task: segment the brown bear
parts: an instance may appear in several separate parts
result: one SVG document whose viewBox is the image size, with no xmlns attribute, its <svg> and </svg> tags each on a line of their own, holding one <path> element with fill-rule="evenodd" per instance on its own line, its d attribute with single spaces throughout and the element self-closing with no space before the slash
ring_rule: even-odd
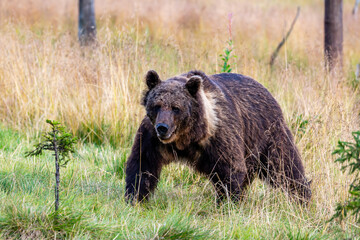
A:
<svg viewBox="0 0 360 240">
<path fill-rule="evenodd" d="M 155 188 L 158 182 L 162 167 L 174 161 L 186 163 L 198 172 L 207 176 L 214 185 L 220 199 L 225 196 L 229 196 L 234 199 L 241 199 L 247 186 L 257 177 L 267 182 L 274 187 L 282 187 L 297 197 L 302 202 L 308 202 L 311 197 L 310 184 L 306 178 L 300 156 L 294 142 L 293 137 L 286 124 L 279 105 L 269 92 L 261 84 L 250 78 L 239 74 L 224 73 L 208 76 L 200 71 L 193 71 L 162 81 L 156 72 L 151 70 L 146 74 L 146 83 L 148 88 L 144 93 L 142 104 L 146 109 L 146 114 L 137 132 L 130 156 L 127 161 L 125 198 L 132 203 L 134 199 L 140 201 L 146 199 Z"/>
</svg>

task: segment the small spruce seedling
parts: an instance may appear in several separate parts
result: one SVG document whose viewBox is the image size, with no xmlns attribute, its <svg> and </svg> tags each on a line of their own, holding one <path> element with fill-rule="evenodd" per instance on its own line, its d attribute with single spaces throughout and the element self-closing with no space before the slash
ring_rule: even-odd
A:
<svg viewBox="0 0 360 240">
<path fill-rule="evenodd" d="M 43 138 L 41 142 L 35 145 L 35 149 L 26 153 L 26 156 L 37 156 L 42 154 L 43 150 L 48 150 L 54 152 L 55 162 L 55 169 L 56 167 L 55 176 L 56 180 L 55 191 L 55 210 L 57 213 L 59 206 L 59 196 L 60 174 L 60 166 L 64 168 L 70 159 L 69 154 L 75 151 L 73 146 L 77 139 L 73 137 L 70 133 L 66 132 L 64 127 L 60 125 L 60 123 L 56 121 L 46 120 L 47 123 L 51 125 L 52 130 L 43 134 Z"/>
<path fill-rule="evenodd" d="M 342 171 L 348 170 L 349 175 L 353 175 L 354 179 L 350 185 L 349 191 L 349 196 L 348 200 L 344 203 L 338 203 L 333 216 L 331 220 L 338 218 L 342 221 L 350 213 L 354 216 L 357 223 L 360 223 L 360 131 L 352 133 L 355 142 L 349 142 L 339 141 L 338 145 L 333 154 L 337 154 L 340 156 L 334 161 L 343 164 Z"/>
</svg>

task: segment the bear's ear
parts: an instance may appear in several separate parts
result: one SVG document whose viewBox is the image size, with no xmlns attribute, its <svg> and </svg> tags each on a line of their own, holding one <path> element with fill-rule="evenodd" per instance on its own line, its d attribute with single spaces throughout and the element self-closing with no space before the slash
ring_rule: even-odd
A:
<svg viewBox="0 0 360 240">
<path fill-rule="evenodd" d="M 202 82 L 202 78 L 200 76 L 194 75 L 196 76 L 192 76 L 186 83 L 185 86 L 189 93 L 194 97 L 196 96 L 196 94 L 199 90 L 201 86 Z"/>
<path fill-rule="evenodd" d="M 161 81 L 156 71 L 152 70 L 151 70 L 147 72 L 145 80 L 149 90 L 153 89 L 156 86 L 161 83 Z"/>
</svg>

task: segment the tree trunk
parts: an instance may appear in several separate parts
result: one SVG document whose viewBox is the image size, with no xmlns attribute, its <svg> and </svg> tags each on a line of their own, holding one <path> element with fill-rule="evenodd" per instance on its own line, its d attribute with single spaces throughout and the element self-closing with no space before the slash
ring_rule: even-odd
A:
<svg viewBox="0 0 360 240">
<path fill-rule="evenodd" d="M 96 30 L 95 15 L 94 4 L 94 0 L 79 0 L 79 22 L 78 35 L 80 43 L 82 46 L 86 45 L 90 45 L 95 42 L 96 38 Z"/>
<path fill-rule="evenodd" d="M 341 0 L 325 0 L 325 6 L 324 29 L 324 40 L 325 62 L 325 66 L 329 72 L 336 67 L 342 68 L 343 36 L 343 25 L 342 21 L 343 1 Z"/>
</svg>

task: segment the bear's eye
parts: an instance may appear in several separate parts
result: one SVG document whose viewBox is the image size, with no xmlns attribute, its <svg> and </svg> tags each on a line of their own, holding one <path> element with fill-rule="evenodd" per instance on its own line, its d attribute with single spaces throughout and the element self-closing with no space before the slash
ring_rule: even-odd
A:
<svg viewBox="0 0 360 240">
<path fill-rule="evenodd" d="M 172 111 L 175 113 L 179 113 L 180 111 L 181 110 L 177 107 L 172 107 Z"/>
<path fill-rule="evenodd" d="M 161 109 L 161 106 L 159 105 L 157 105 L 153 107 L 153 110 L 157 112 Z"/>
</svg>

